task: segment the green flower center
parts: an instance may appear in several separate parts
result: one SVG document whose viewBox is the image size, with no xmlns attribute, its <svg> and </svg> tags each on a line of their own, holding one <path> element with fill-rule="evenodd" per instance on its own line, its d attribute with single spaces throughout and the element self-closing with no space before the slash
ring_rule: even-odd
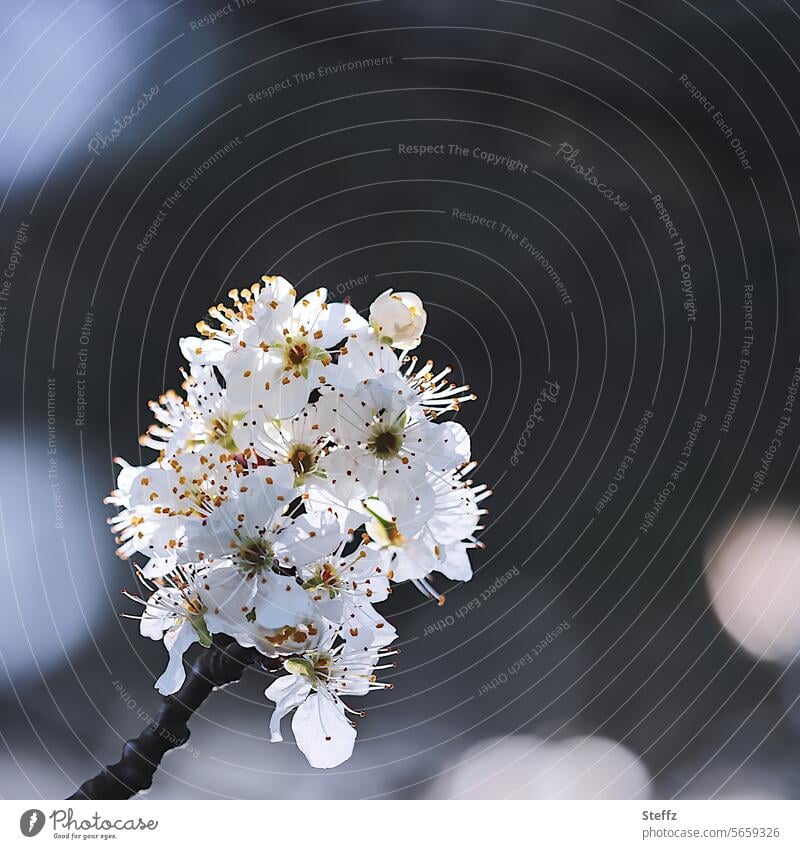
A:
<svg viewBox="0 0 800 849">
<path fill-rule="evenodd" d="M 324 365 L 328 365 L 331 361 L 331 356 L 325 349 L 312 345 L 307 341 L 308 337 L 301 333 L 300 337 L 286 336 L 282 343 L 284 358 L 284 371 L 292 372 L 294 376 L 308 378 L 310 365 L 314 360 L 318 360 Z"/>
<path fill-rule="evenodd" d="M 313 567 L 313 574 L 303 583 L 302 587 L 308 591 L 320 593 L 327 592 L 331 600 L 339 594 L 340 588 L 339 586 L 340 582 L 339 577 L 332 563 L 326 561 Z"/>
<path fill-rule="evenodd" d="M 325 680 L 329 677 L 330 669 L 330 656 L 326 654 L 317 652 L 311 652 L 302 657 L 288 659 L 284 663 L 284 667 L 286 671 L 304 678 L 313 686 L 317 685 L 321 679 Z"/>
<path fill-rule="evenodd" d="M 272 568 L 275 559 L 273 547 L 268 541 L 261 537 L 245 537 L 239 540 L 236 558 L 239 568 L 250 577 Z"/>
<path fill-rule="evenodd" d="M 232 453 L 236 453 L 238 449 L 233 437 L 233 433 L 234 425 L 244 417 L 244 414 L 236 414 L 229 416 L 221 416 L 211 421 L 208 426 L 207 431 L 207 442 L 213 444 L 219 444 L 224 451 Z"/>
<path fill-rule="evenodd" d="M 187 611 L 186 617 L 196 632 L 201 646 L 207 648 L 212 645 L 212 639 L 205 622 L 204 615 L 207 609 L 197 601 L 185 604 Z"/>
<path fill-rule="evenodd" d="M 286 362 L 287 366 L 300 366 L 304 364 L 307 359 L 309 354 L 308 345 L 305 343 L 298 343 L 287 348 L 286 357 Z"/>
<path fill-rule="evenodd" d="M 374 454 L 379 460 L 389 460 L 397 457 L 403 444 L 404 438 L 402 427 L 390 427 L 385 430 L 383 425 L 378 425 L 373 431 L 367 445 L 367 450 Z"/>
<path fill-rule="evenodd" d="M 314 449 L 306 445 L 293 445 L 288 454 L 288 458 L 296 475 L 295 484 L 297 487 L 302 482 L 306 476 L 314 472 L 317 458 Z"/>
<path fill-rule="evenodd" d="M 405 536 L 401 533 L 396 523 L 393 519 L 388 519 L 383 516 L 372 507 L 369 502 L 377 503 L 377 499 L 368 498 L 363 504 L 368 513 L 373 517 L 374 522 L 370 523 L 371 527 L 368 526 L 368 531 L 373 538 L 382 545 L 399 547 L 405 544 L 406 540 Z"/>
</svg>

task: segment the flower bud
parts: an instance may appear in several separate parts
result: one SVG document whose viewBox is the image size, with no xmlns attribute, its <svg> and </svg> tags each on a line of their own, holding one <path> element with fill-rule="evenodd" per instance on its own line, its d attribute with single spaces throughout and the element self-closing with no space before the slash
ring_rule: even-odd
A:
<svg viewBox="0 0 800 849">
<path fill-rule="evenodd" d="M 394 292 L 390 289 L 379 296 L 372 304 L 370 310 L 370 322 L 383 343 L 404 350 L 411 350 L 419 345 L 427 320 L 427 316 L 420 298 L 412 292 Z"/>
</svg>

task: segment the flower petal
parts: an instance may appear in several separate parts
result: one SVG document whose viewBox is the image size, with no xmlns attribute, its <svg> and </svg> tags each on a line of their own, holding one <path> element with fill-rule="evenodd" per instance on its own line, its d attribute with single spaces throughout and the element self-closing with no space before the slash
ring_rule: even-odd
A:
<svg viewBox="0 0 800 849">
<path fill-rule="evenodd" d="M 265 691 L 265 696 L 275 702 L 276 706 L 272 714 L 269 725 L 270 731 L 270 742 L 281 742 L 283 738 L 280 729 L 280 725 L 282 718 L 295 708 L 301 705 L 307 698 L 311 690 L 310 684 L 295 675 L 287 675 L 276 679 Z"/>
<path fill-rule="evenodd" d="M 179 340 L 179 345 L 181 352 L 188 362 L 193 363 L 216 365 L 220 364 L 230 349 L 230 345 L 220 340 L 195 337 L 184 337 Z"/>
<path fill-rule="evenodd" d="M 288 562 L 295 567 L 301 567 L 329 555 L 345 541 L 345 536 L 340 529 L 339 524 L 332 513 L 319 513 L 302 515 L 278 535 L 275 552 L 282 561 L 288 558 Z"/>
<path fill-rule="evenodd" d="M 312 767 L 324 769 L 336 767 L 348 759 L 352 753 L 357 732 L 346 718 L 343 704 L 329 695 L 314 692 L 297 710 L 293 718 L 292 725 L 296 743 Z"/>
<path fill-rule="evenodd" d="M 155 684 L 156 689 L 163 695 L 169 695 L 179 690 L 187 677 L 183 663 L 183 655 L 190 645 L 198 641 L 198 635 L 194 628 L 188 620 L 184 620 L 181 624 L 175 626 L 164 635 L 164 641 L 169 653 L 169 660 L 166 668 Z"/>
<path fill-rule="evenodd" d="M 265 629 L 278 629 L 288 626 L 296 626 L 314 619 L 314 607 L 310 595 L 296 581 L 294 577 L 282 576 L 272 574 L 265 583 L 259 583 L 257 592 L 254 599 L 255 613 L 255 625 Z"/>
</svg>

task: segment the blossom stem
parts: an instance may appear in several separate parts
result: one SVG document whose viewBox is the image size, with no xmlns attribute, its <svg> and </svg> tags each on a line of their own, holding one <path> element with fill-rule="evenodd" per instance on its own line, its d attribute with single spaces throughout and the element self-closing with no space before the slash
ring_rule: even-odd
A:
<svg viewBox="0 0 800 849">
<path fill-rule="evenodd" d="M 116 800 L 127 799 L 150 787 L 155 773 L 165 753 L 186 743 L 190 736 L 188 721 L 214 689 L 239 681 L 246 668 L 258 662 L 266 671 L 277 671 L 281 662 L 266 658 L 255 649 L 242 647 L 235 640 L 219 636 L 210 649 L 202 651 L 189 670 L 184 684 L 177 692 L 164 698 L 155 720 L 137 737 L 126 742 L 119 761 L 102 769 L 96 776 L 85 781 L 69 799 Z"/>
</svg>

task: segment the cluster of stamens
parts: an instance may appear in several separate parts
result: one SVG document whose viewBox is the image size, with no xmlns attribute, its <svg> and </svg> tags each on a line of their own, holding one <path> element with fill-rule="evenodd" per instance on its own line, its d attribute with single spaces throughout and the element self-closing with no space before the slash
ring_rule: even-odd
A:
<svg viewBox="0 0 800 849">
<path fill-rule="evenodd" d="M 401 374 L 413 391 L 417 393 L 420 406 L 431 419 L 449 411 L 459 411 L 462 403 L 476 399 L 475 395 L 469 391 L 469 385 L 458 385 L 446 379 L 453 370 L 448 366 L 437 373 L 433 373 L 433 360 L 428 360 L 417 370 L 418 356 L 409 356 L 404 362 L 405 369 L 401 370 Z"/>
</svg>

